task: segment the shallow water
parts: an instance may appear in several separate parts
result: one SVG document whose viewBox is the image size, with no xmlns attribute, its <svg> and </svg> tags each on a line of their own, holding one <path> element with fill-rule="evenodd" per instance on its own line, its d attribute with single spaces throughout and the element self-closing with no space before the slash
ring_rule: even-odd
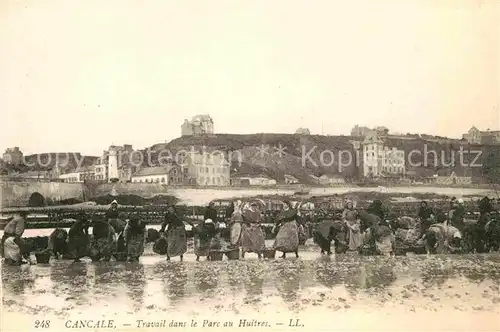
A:
<svg viewBox="0 0 500 332">
<path fill-rule="evenodd" d="M 222 188 L 218 189 L 186 188 L 177 188 L 175 189 L 170 189 L 168 193 L 178 198 L 182 204 L 195 205 L 204 205 L 215 199 L 226 199 L 250 197 L 257 195 L 291 195 L 299 189 L 297 188 L 284 189 L 280 188 L 244 188 L 234 189 Z M 342 194 L 350 192 L 372 192 L 403 193 L 411 195 L 413 193 L 429 193 L 452 196 L 479 195 L 479 196 L 488 195 L 496 196 L 494 190 L 490 189 L 476 188 L 443 187 L 421 186 L 414 186 L 382 187 L 378 188 L 370 187 L 347 187 L 319 187 L 307 188 L 311 195 L 323 195 Z"/>
<path fill-rule="evenodd" d="M 67 320 L 88 319 L 114 319 L 119 329 L 137 328 L 137 320 L 154 321 L 165 319 L 167 325 L 172 321 L 210 320 L 233 321 L 236 329 L 240 319 L 267 321 L 273 329 L 296 329 L 289 326 L 289 319 L 299 319 L 306 329 L 365 330 L 496 330 L 500 329 L 500 254 L 448 256 L 411 256 L 394 258 L 347 256 L 322 257 L 315 246 L 309 243 L 301 250 L 301 257 L 260 261 L 252 254 L 240 261 L 196 262 L 190 249 L 182 263 L 176 258 L 169 262 L 163 257 L 153 254 L 149 246 L 139 263 L 102 262 L 94 264 L 87 260 L 80 263 L 52 260 L 50 264 L 16 267 L 2 266 L 3 316 L 4 328 L 30 329 L 36 319 L 52 319 L 51 329 L 62 329 Z"/>
</svg>

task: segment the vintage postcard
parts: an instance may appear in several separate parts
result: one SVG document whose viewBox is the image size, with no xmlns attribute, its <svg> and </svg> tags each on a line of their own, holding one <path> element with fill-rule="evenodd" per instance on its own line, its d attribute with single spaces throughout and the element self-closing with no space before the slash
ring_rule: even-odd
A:
<svg viewBox="0 0 500 332">
<path fill-rule="evenodd" d="M 496 0 L 272 0 L 182 0 L 1 0 L 0 5 L 0 143 L 1 331 L 420 331 L 500 331 L 500 117 L 499 112 L 500 2 Z"/>
</svg>

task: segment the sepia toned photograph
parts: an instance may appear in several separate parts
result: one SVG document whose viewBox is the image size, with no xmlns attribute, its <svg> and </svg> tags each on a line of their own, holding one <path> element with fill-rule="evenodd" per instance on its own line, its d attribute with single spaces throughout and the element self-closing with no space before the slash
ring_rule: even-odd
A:
<svg viewBox="0 0 500 332">
<path fill-rule="evenodd" d="M 1 0 L 0 5 L 0 215 L 1 331 L 347 331 L 500 331 L 500 2 L 496 0 L 239 0 L 185 1 L 159 0 Z"/>
</svg>

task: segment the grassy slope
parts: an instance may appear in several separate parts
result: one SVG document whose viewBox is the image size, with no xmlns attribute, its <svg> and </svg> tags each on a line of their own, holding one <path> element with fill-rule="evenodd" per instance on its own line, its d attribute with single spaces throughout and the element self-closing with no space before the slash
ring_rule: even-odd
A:
<svg viewBox="0 0 500 332">
<path fill-rule="evenodd" d="M 348 136 L 298 135 L 292 134 L 262 134 L 245 135 L 227 134 L 220 134 L 197 137 L 182 137 L 175 139 L 168 143 L 155 145 L 152 149 L 158 151 L 165 149 L 175 152 L 181 149 L 190 150 L 191 146 L 200 147 L 205 146 L 208 152 L 215 149 L 227 152 L 233 151 L 233 158 L 236 154 L 234 151 L 241 151 L 243 163 L 233 166 L 238 173 L 265 174 L 282 181 L 284 173 L 293 175 L 305 183 L 311 183 L 308 175 L 337 174 L 341 173 L 345 178 L 356 177 L 359 173 L 357 165 L 361 165 L 349 141 L 355 138 Z M 412 160 L 414 163 L 423 162 L 426 151 L 436 151 L 438 160 L 435 164 L 433 155 L 429 152 L 426 166 L 418 167 L 407 166 L 408 170 L 415 170 L 419 176 L 431 176 L 436 173 L 444 175 L 449 174 L 450 169 L 460 176 L 482 177 L 485 171 L 483 167 L 472 167 L 468 166 L 477 154 L 473 151 L 483 151 L 475 164 L 479 165 L 484 164 L 483 159 L 494 150 L 497 155 L 500 146 L 493 146 L 467 145 L 461 142 L 456 142 L 443 144 L 418 138 L 411 140 L 405 140 L 390 137 L 385 139 L 385 145 L 404 150 L 406 157 L 412 151 L 420 151 L 413 154 Z M 257 149 L 264 144 L 272 147 L 281 145 L 286 148 L 287 155 L 281 158 L 275 155 L 267 155 L 263 157 L 256 155 Z M 319 164 L 321 152 L 326 150 L 332 151 L 335 159 L 333 165 L 323 167 Z M 353 159 L 349 166 L 339 167 L 338 160 L 342 150 L 350 152 Z M 303 148 L 306 153 L 316 147 L 311 157 L 318 165 L 317 167 L 308 162 L 304 167 L 302 163 Z M 459 152 L 461 144 L 466 152 L 463 159 L 464 163 L 460 162 Z M 343 154 L 343 164 L 348 163 L 347 154 Z M 455 157 L 455 165 L 450 165 L 451 155 Z M 330 160 L 328 154 L 324 154 L 324 159 L 328 164 Z"/>
<path fill-rule="evenodd" d="M 208 151 L 219 150 L 227 153 L 232 152 L 233 160 L 233 172 L 240 174 L 265 174 L 282 182 L 285 174 L 293 175 L 304 183 L 312 183 L 309 174 L 319 175 L 326 174 L 332 175 L 342 173 L 343 177 L 350 177 L 356 175 L 356 167 L 355 163 L 347 167 L 343 167 L 341 173 L 338 161 L 339 151 L 346 151 L 354 156 L 354 151 L 349 141 L 349 137 L 343 136 L 298 135 L 290 134 L 260 134 L 246 135 L 218 134 L 204 137 L 180 137 L 166 144 L 160 144 L 153 147 L 157 152 L 164 148 L 174 152 L 182 149 L 190 150 L 191 146 L 200 147 L 206 146 Z M 332 151 L 334 159 L 331 164 L 330 154 L 324 154 L 325 166 L 321 166 L 320 159 L 320 153 L 325 150 Z M 269 153 L 261 155 L 258 150 L 263 146 L 269 146 Z M 315 149 L 310 155 L 314 163 L 309 162 L 305 157 L 311 149 Z M 282 156 L 278 156 L 277 149 L 280 145 L 286 153 Z M 348 163 L 346 158 L 343 163 Z M 308 162 L 304 164 L 303 160 Z"/>
</svg>

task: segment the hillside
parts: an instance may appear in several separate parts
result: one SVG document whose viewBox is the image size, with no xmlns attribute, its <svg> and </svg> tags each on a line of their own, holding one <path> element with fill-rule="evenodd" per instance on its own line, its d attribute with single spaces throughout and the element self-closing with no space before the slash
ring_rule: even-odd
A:
<svg viewBox="0 0 500 332">
<path fill-rule="evenodd" d="M 84 156 L 77 152 L 69 152 L 65 153 L 47 153 L 28 155 L 24 156 L 25 162 L 20 165 L 0 164 L 3 173 L 14 172 L 44 171 L 53 169 L 57 162 L 63 171 L 73 171 L 79 166 L 83 167 L 93 165 L 99 157 L 91 156 Z"/>
<path fill-rule="evenodd" d="M 175 139 L 168 143 L 156 145 L 150 148 L 154 151 L 168 150 L 173 154 L 181 150 L 190 151 L 193 146 L 199 152 L 204 146 L 208 152 L 218 150 L 232 156 L 232 174 L 264 174 L 272 177 L 281 182 L 285 173 L 293 175 L 304 183 L 311 183 L 310 173 L 317 176 L 324 174 L 331 175 L 341 175 L 347 178 L 355 178 L 361 175 L 362 157 L 357 155 L 350 141 L 361 141 L 359 137 L 285 134 L 270 134 L 262 133 L 245 135 L 227 134 L 221 134 L 201 136 L 188 136 Z M 385 146 L 398 148 L 405 151 L 407 170 L 415 172 L 416 176 L 427 177 L 435 174 L 448 175 L 453 171 L 460 176 L 471 176 L 477 180 L 492 172 L 486 168 L 491 167 L 491 162 L 485 162 L 499 156 L 500 146 L 471 145 L 460 141 L 441 143 L 419 137 L 412 139 L 400 139 L 392 137 L 383 138 Z M 268 154 L 259 153 L 263 146 L 269 146 L 272 153 Z M 281 145 L 286 153 L 279 157 L 276 148 Z M 460 150 L 465 151 L 460 158 Z M 410 158 L 413 165 L 407 164 Z M 434 161 L 434 152 L 438 159 Z M 332 163 L 331 155 L 335 156 Z"/>
<path fill-rule="evenodd" d="M 265 174 L 283 183 L 285 174 L 293 175 L 303 183 L 313 183 L 309 175 L 339 175 L 350 178 L 357 176 L 357 171 L 355 153 L 348 136 L 330 136 L 286 134 L 253 134 L 247 135 L 225 134 L 217 134 L 198 137 L 191 136 L 177 138 L 168 143 L 155 145 L 151 149 L 155 151 L 167 150 L 174 154 L 181 150 L 190 151 L 193 146 L 199 152 L 205 147 L 208 152 L 216 150 L 224 152 L 228 156 L 232 156 L 232 174 L 249 175 Z M 353 156 L 353 161 L 349 162 L 349 155 Z"/>
</svg>

